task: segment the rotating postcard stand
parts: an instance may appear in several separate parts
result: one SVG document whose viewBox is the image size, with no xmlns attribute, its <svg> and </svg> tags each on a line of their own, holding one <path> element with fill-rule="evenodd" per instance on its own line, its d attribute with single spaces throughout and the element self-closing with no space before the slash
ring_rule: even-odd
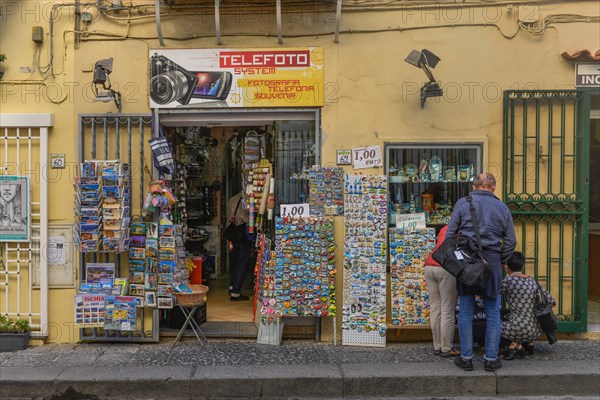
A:
<svg viewBox="0 0 600 400">
<path fill-rule="evenodd" d="M 87 160 L 114 160 L 129 166 L 138 166 L 122 172 L 130 188 L 128 210 L 136 214 L 141 210 L 148 184 L 148 175 L 143 173 L 143 166 L 150 162 L 147 140 L 150 136 L 153 129 L 153 117 L 149 114 L 92 114 L 94 115 L 79 115 L 78 148 L 78 162 L 82 164 Z M 136 298 L 136 323 L 134 328 L 127 326 L 126 321 L 119 320 L 120 326 L 131 330 L 112 328 L 107 330 L 104 325 L 89 327 L 76 324 L 78 318 L 83 324 L 87 316 L 93 317 L 95 312 L 97 319 L 105 318 L 105 312 L 101 313 L 95 305 L 102 302 L 96 300 L 102 296 L 84 294 L 88 300 L 78 301 L 75 305 L 81 312 L 75 315 L 76 328 L 80 327 L 80 341 L 111 342 L 159 342 L 159 309 L 139 308 Z M 104 252 L 100 246 L 96 252 L 80 252 L 79 269 L 80 281 L 85 282 L 89 274 L 99 278 L 104 273 L 110 273 L 114 270 L 115 281 L 119 280 L 119 287 L 126 278 L 128 259 L 124 252 Z M 116 304 L 117 314 L 119 318 L 133 314 L 132 303 L 124 301 Z M 96 268 L 97 273 L 91 274 L 89 263 L 111 264 L 115 269 L 106 269 L 101 265 Z M 85 235 L 87 240 L 96 238 L 92 229 L 92 235 Z M 157 298 L 148 295 L 150 303 Z M 99 202 L 99 215 L 104 214 Z M 126 284 L 120 293 L 126 293 Z M 113 215 L 117 211 L 108 211 Z M 101 224 L 103 218 L 98 218 Z"/>
<path fill-rule="evenodd" d="M 74 241 L 80 251 L 80 284 L 78 293 L 75 297 L 75 326 L 80 327 L 80 341 L 158 341 L 158 331 L 155 338 L 148 338 L 144 328 L 144 313 L 138 314 L 139 304 L 135 297 L 127 294 L 128 279 L 120 278 L 122 254 L 128 252 L 130 247 L 131 171 L 128 164 L 117 160 L 89 160 L 79 164 L 75 184 L 75 196 L 74 203 L 76 219 L 74 230 Z"/>
</svg>

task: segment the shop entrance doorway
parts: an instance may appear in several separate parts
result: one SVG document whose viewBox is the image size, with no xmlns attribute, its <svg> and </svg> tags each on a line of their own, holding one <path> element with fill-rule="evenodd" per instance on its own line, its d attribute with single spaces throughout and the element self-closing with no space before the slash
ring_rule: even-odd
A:
<svg viewBox="0 0 600 400">
<path fill-rule="evenodd" d="M 272 219 L 265 221 L 259 231 L 271 237 L 279 204 L 301 203 L 308 200 L 308 181 L 302 180 L 302 171 L 319 162 L 318 110 L 302 111 L 234 112 L 197 112 L 170 110 L 158 116 L 167 139 L 171 144 L 176 167 L 175 186 L 178 191 L 178 202 L 173 209 L 173 222 L 183 224 L 185 246 L 197 266 L 192 272 L 191 281 L 209 286 L 205 315 L 198 315 L 199 323 L 204 321 L 203 332 L 209 336 L 255 336 L 257 331 L 254 322 L 255 298 L 255 259 L 252 252 L 242 263 L 234 257 L 230 244 L 222 237 L 229 218 L 235 210 L 235 206 L 227 208 L 228 200 L 245 189 L 249 177 L 248 170 L 251 163 L 266 158 L 273 167 L 275 207 Z M 231 297 L 232 274 L 245 275 L 241 287 L 241 300 Z M 243 200 L 240 207 L 247 208 Z"/>
</svg>

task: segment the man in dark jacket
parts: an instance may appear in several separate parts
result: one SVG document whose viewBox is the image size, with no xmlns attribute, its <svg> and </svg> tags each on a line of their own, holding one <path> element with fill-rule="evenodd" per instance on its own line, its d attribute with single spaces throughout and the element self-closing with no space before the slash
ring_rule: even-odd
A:
<svg viewBox="0 0 600 400">
<path fill-rule="evenodd" d="M 516 247 L 516 240 L 512 216 L 507 206 L 493 194 L 496 187 L 496 181 L 494 175 L 487 173 L 481 173 L 473 181 L 472 203 L 476 210 L 484 258 L 489 262 L 491 268 L 491 272 L 483 293 L 477 293 L 471 288 L 457 281 L 457 289 L 459 296 L 459 334 L 461 346 L 461 356 L 455 358 L 455 364 L 464 370 L 472 371 L 473 323 L 473 318 L 475 307 L 475 295 L 482 296 L 484 304 L 484 311 L 487 318 L 486 323 L 485 354 L 485 370 L 493 372 L 502 366 L 498 356 L 498 352 L 501 333 L 500 306 L 501 302 L 500 289 L 502 278 L 502 267 L 511 255 Z M 456 204 L 447 231 L 447 236 L 453 235 L 458 232 L 476 241 L 476 236 L 471 216 L 469 204 L 466 198 L 460 198 Z"/>
</svg>

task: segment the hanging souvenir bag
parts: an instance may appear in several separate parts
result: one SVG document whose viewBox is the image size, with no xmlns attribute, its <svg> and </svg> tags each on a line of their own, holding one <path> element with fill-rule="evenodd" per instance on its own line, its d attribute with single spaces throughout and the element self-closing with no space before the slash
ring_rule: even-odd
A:
<svg viewBox="0 0 600 400">
<path fill-rule="evenodd" d="M 229 222 L 224 232 L 223 233 L 223 237 L 227 240 L 233 243 L 239 243 L 247 240 L 246 237 L 246 225 L 247 224 L 243 223 L 239 225 L 235 225 L 234 219 L 236 215 L 240 205 L 242 198 L 240 198 L 238 202 L 234 213 L 234 217 Z"/>
<path fill-rule="evenodd" d="M 432 258 L 459 281 L 468 286 L 473 288 L 477 293 L 483 293 L 492 268 L 482 255 L 482 248 L 478 220 L 476 211 L 472 201 L 472 196 L 466 198 L 469 203 L 472 221 L 477 240 L 476 242 L 466 236 L 459 234 L 447 236 L 442 244 L 432 255 Z"/>
<path fill-rule="evenodd" d="M 155 123 L 154 116 L 153 114 L 151 125 L 152 133 L 152 137 L 149 142 L 153 155 L 154 165 L 161 174 L 173 174 L 175 169 L 170 146 L 164 136 L 160 127 L 155 128 Z"/>
<path fill-rule="evenodd" d="M 534 308 L 533 308 L 535 316 L 541 327 L 542 331 L 546 333 L 550 344 L 556 343 L 556 337 L 554 333 L 557 329 L 557 321 L 552 309 L 552 307 L 540 284 L 536 280 L 537 288 L 534 300 Z"/>
</svg>

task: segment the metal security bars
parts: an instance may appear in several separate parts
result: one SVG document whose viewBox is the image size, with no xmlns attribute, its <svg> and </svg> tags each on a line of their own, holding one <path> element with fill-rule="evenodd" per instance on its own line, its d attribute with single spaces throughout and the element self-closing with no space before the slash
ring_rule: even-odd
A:
<svg viewBox="0 0 600 400">
<path fill-rule="evenodd" d="M 20 204 L 21 221 L 30 226 L 29 241 L 15 242 L 4 240 L 0 244 L 0 314 L 13 319 L 24 319 L 29 322 L 33 337 L 45 338 L 48 334 L 48 265 L 46 256 L 48 227 L 48 129 L 53 126 L 53 114 L 0 114 L 0 177 L 27 177 L 29 181 L 28 205 Z M 9 226 L 6 201 L 2 201 L 0 226 Z M 37 267 L 39 271 L 39 288 L 33 288 L 34 276 Z M 28 208 L 30 213 L 21 212 Z"/>
<path fill-rule="evenodd" d="M 315 134 L 314 130 L 281 130 L 277 132 L 276 139 L 277 143 L 275 155 L 276 201 L 277 204 L 285 204 L 304 203 L 308 202 L 309 194 L 309 184 L 307 174 L 309 168 L 316 164 L 315 141 Z"/>
<path fill-rule="evenodd" d="M 145 169 L 152 170 L 151 151 L 145 151 L 148 141 L 151 137 L 151 114 L 103 114 L 101 115 L 79 115 L 79 161 L 94 160 L 119 160 L 130 165 L 130 177 L 132 196 L 131 212 L 133 217 L 140 214 L 148 184 L 151 177 L 145 174 Z M 158 309 L 154 308 L 149 314 L 143 307 L 138 314 L 138 329 L 134 331 L 120 331 L 95 328 L 80 329 L 80 340 L 85 341 L 158 342 L 159 338 L 159 324 Z M 80 281 L 86 281 L 86 262 L 108 262 L 115 263 L 115 275 L 120 276 L 127 276 L 127 256 L 111 253 L 88 253 L 80 255 Z M 151 329 L 145 329 L 149 325 Z"/>
<path fill-rule="evenodd" d="M 555 312 L 559 321 L 559 330 L 572 332 L 585 331 L 587 324 L 588 215 L 589 193 L 589 121 L 590 99 L 588 92 L 580 90 L 542 91 L 505 91 L 504 96 L 504 127 L 503 155 L 504 163 L 503 192 L 505 201 L 511 210 L 522 251 L 526 258 L 526 273 L 533 275 L 554 295 L 558 302 Z"/>
</svg>

